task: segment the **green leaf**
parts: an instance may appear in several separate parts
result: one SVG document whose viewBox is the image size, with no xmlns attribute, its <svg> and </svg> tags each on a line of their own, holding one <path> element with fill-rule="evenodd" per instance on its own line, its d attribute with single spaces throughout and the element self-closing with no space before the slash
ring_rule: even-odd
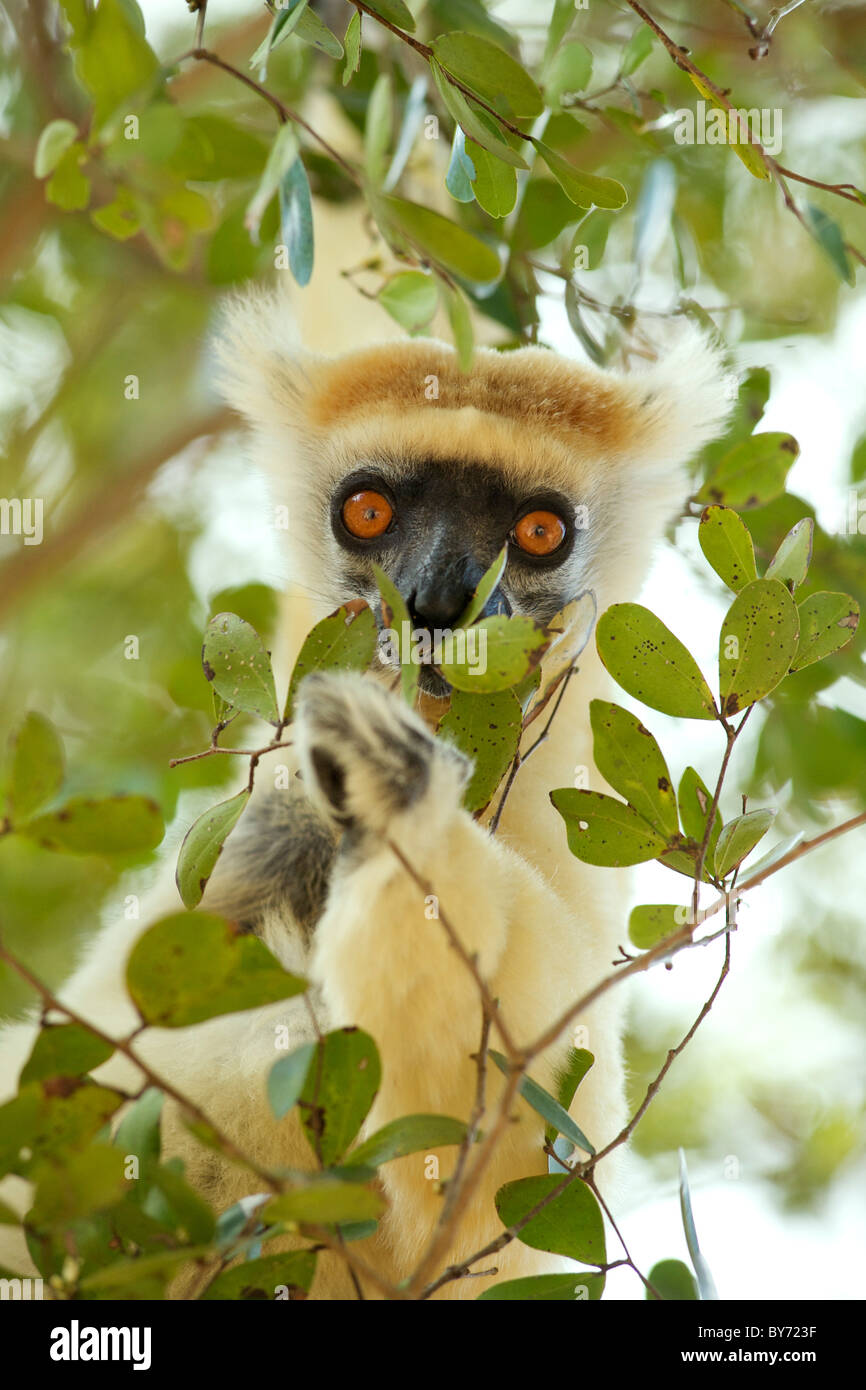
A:
<svg viewBox="0 0 866 1390">
<path fill-rule="evenodd" d="M 428 257 L 451 272 L 471 282 L 488 283 L 499 278 L 500 264 L 497 252 L 473 235 L 433 210 L 400 198 L 388 197 L 383 200 L 388 214 L 399 232 L 409 240 L 424 257 Z"/>
<path fill-rule="evenodd" d="M 372 567 L 381 598 L 382 624 L 396 633 L 399 641 L 400 659 L 401 691 L 404 699 L 411 708 L 414 704 L 420 673 L 420 666 L 411 660 L 411 640 L 407 651 L 407 633 L 410 638 L 413 627 L 405 600 L 391 580 L 374 561 Z"/>
<path fill-rule="evenodd" d="M 132 794 L 119 794 L 102 800 L 84 797 L 72 798 L 54 812 L 39 817 L 16 829 L 45 848 L 79 854 L 91 853 L 103 855 L 140 853 L 152 850 L 160 843 L 165 831 L 158 805 L 148 797 Z"/>
<path fill-rule="evenodd" d="M 31 1174 L 36 1186 L 33 1203 L 27 1216 L 28 1225 L 38 1232 L 64 1229 L 76 1220 L 112 1206 L 122 1197 L 126 1186 L 123 1168 L 123 1157 L 115 1148 L 101 1144 L 93 1144 L 84 1151 L 65 1154 L 62 1164 L 43 1163 Z"/>
<path fill-rule="evenodd" d="M 376 81 L 368 102 L 364 137 L 365 165 L 367 176 L 376 188 L 382 185 L 387 167 L 387 152 L 390 147 L 393 127 L 393 92 L 390 74 L 386 72 L 380 74 Z"/>
<path fill-rule="evenodd" d="M 79 1082 L 61 1077 L 23 1083 L 17 1095 L 0 1108 L 0 1176 L 10 1172 L 27 1175 L 46 1157 L 65 1162 L 70 1152 L 86 1146 L 106 1124 L 123 1103 L 124 1098 L 120 1093 L 87 1080 Z"/>
<path fill-rule="evenodd" d="M 286 1056 L 279 1059 L 270 1069 L 267 1081 L 267 1092 L 272 1112 L 278 1120 L 284 1117 L 296 1104 L 302 1093 L 308 1073 L 311 1061 L 316 1051 L 316 1043 L 310 1042 L 302 1044 Z"/>
<path fill-rule="evenodd" d="M 272 1200 L 261 1212 L 262 1220 L 269 1224 L 286 1223 L 326 1224 L 363 1221 L 378 1217 L 384 1209 L 384 1200 L 377 1192 L 360 1184 L 341 1181 L 328 1174 L 314 1176 L 303 1185 Z"/>
<path fill-rule="evenodd" d="M 557 1090 L 557 1100 L 564 1110 L 569 1110 L 579 1085 L 594 1063 L 595 1057 L 588 1049 L 569 1047 L 566 1063 L 561 1067 Z M 553 1134 L 547 1134 L 547 1138 L 552 1138 Z"/>
<path fill-rule="evenodd" d="M 244 811 L 251 795 L 249 788 L 245 788 L 233 797 L 212 807 L 197 818 L 185 835 L 178 858 L 176 873 L 176 881 L 181 900 L 188 909 L 195 908 L 201 900 L 208 881 L 221 854 L 226 839 Z"/>
<path fill-rule="evenodd" d="M 609 796 L 585 789 L 563 788 L 550 792 L 551 803 L 565 820 L 569 849 L 580 861 L 601 866 L 621 867 L 644 862 L 658 856 L 666 848 L 666 841 L 631 807 Z"/>
<path fill-rule="evenodd" d="M 308 7 L 302 14 L 296 30 L 297 38 L 334 60 L 343 59 L 344 52 L 343 45 L 334 33 L 326 26 L 313 9 Z"/>
<path fill-rule="evenodd" d="M 52 723 L 41 714 L 31 710 L 13 735 L 11 753 L 11 768 L 8 790 L 8 810 L 11 819 L 26 819 L 48 802 L 58 793 L 62 784 L 64 772 L 64 757 L 62 743 Z"/>
<path fill-rule="evenodd" d="M 341 1158 L 357 1135 L 378 1091 L 381 1078 L 381 1065 L 376 1044 L 367 1033 L 356 1028 L 343 1028 L 328 1033 L 317 1045 L 317 1053 L 310 1066 L 301 1098 L 304 1128 L 315 1152 L 325 1166 L 329 1166 Z M 349 1213 L 333 1219 L 363 1219 L 377 1212 Z"/>
<path fill-rule="evenodd" d="M 798 646 L 799 624 L 797 608 L 786 587 L 775 579 L 759 579 L 748 584 L 735 599 L 722 624 L 719 643 L 720 698 L 723 716 L 735 714 L 771 692 L 787 674 Z"/>
<path fill-rule="evenodd" d="M 467 1128 L 464 1122 L 444 1115 L 419 1114 L 406 1116 L 391 1122 L 373 1134 L 351 1153 L 350 1162 L 354 1165 L 376 1167 L 383 1163 L 418 1152 L 427 1152 L 434 1149 L 461 1144 L 465 1137 Z"/>
<path fill-rule="evenodd" d="M 711 471 L 726 453 L 736 444 L 749 438 L 762 418 L 769 398 L 770 390 L 770 374 L 766 368 L 752 368 L 747 371 L 739 384 L 736 404 L 724 436 L 704 447 L 701 457 L 707 471 Z"/>
<path fill-rule="evenodd" d="M 290 681 L 283 719 L 284 724 L 293 717 L 294 704 L 301 681 L 313 671 L 366 671 L 374 658 L 376 646 L 376 623 L 372 610 L 362 600 L 351 600 L 316 624 L 307 635 L 296 660 Z"/>
<path fill-rule="evenodd" d="M 697 1284 L 691 1271 L 681 1260 L 669 1259 L 658 1262 L 651 1268 L 647 1277 L 648 1281 L 664 1300 L 677 1301 L 698 1301 Z M 653 1300 L 653 1295 L 648 1288 L 645 1292 L 646 1299 Z"/>
<path fill-rule="evenodd" d="M 309 0 L 288 0 L 287 4 L 281 5 L 279 11 L 274 17 L 269 33 L 255 51 L 249 61 L 250 67 L 260 70 L 259 74 L 262 79 L 266 76 L 268 58 L 272 49 L 288 38 L 298 25 L 307 8 Z"/>
<path fill-rule="evenodd" d="M 595 206 L 617 210 L 628 202 L 628 195 L 624 187 L 616 180 L 581 171 L 542 141 L 534 138 L 534 144 L 568 198 L 579 207 L 590 208 Z"/>
<path fill-rule="evenodd" d="M 361 49 L 362 35 L 361 22 L 362 18 L 361 12 L 356 10 L 349 21 L 344 35 L 343 44 L 346 60 L 342 81 L 344 88 L 350 82 L 352 75 L 358 71 L 361 59 Z"/>
<path fill-rule="evenodd" d="M 288 249 L 289 267 L 297 283 L 302 287 L 307 285 L 312 275 L 314 256 L 314 233 L 310 185 L 303 161 L 298 157 L 293 162 L 281 179 L 278 190 L 280 211 L 281 236 Z"/>
<path fill-rule="evenodd" d="M 472 598 L 457 621 L 456 627 L 468 628 L 479 618 L 500 582 L 505 571 L 508 553 L 507 543 L 501 549 L 482 576 L 477 585 Z"/>
<path fill-rule="evenodd" d="M 270 658 L 261 639 L 252 626 L 232 613 L 221 613 L 211 619 L 206 628 L 202 650 L 202 665 L 206 677 L 223 699 L 236 708 L 255 715 L 275 725 L 280 723 Z"/>
<path fill-rule="evenodd" d="M 617 705 L 603 700 L 591 700 L 590 717 L 594 737 L 593 754 L 597 769 L 614 790 L 622 796 L 666 839 L 678 833 L 679 827 L 676 800 L 666 762 L 654 737 L 634 715 Z"/>
<path fill-rule="evenodd" d="M 135 1155 L 139 1160 L 140 1176 L 145 1177 L 159 1161 L 161 1153 L 161 1134 L 160 1125 L 165 1096 L 163 1092 L 151 1085 L 124 1115 L 114 1135 L 113 1144 L 126 1155 Z"/>
<path fill-rule="evenodd" d="M 808 230 L 830 261 L 839 277 L 851 286 L 855 284 L 855 271 L 845 243 L 844 235 L 838 223 L 820 208 L 812 204 L 806 204 L 805 219 Z"/>
<path fill-rule="evenodd" d="M 513 247 L 517 252 L 533 251 L 549 245 L 575 220 L 574 206 L 554 179 L 546 177 L 533 176 L 527 184 L 521 201 L 513 237 Z"/>
<path fill-rule="evenodd" d="M 517 177 L 515 169 L 470 140 L 467 145 L 467 152 L 472 160 L 476 172 L 471 184 L 477 203 L 492 217 L 503 218 L 514 209 L 517 196 Z"/>
<path fill-rule="evenodd" d="M 518 1085 L 519 1093 L 550 1127 L 590 1155 L 594 1155 L 596 1151 L 563 1106 L 531 1077 L 524 1075 Z M 507 1077 L 512 1070 L 507 1058 L 491 1048 L 489 1054 L 499 1069 Z"/>
<path fill-rule="evenodd" d="M 177 1271 L 177 1266 L 207 1256 L 211 1253 L 207 1245 L 199 1247 L 185 1245 L 178 1249 L 169 1249 L 145 1256 L 138 1255 L 133 1259 L 119 1261 L 84 1275 L 80 1282 L 81 1289 L 88 1292 L 92 1290 L 100 1291 L 96 1297 L 144 1300 L 162 1299 L 165 1295 L 165 1286 Z M 110 1218 L 116 1219 L 113 1211 Z"/>
<path fill-rule="evenodd" d="M 117 195 L 113 201 L 90 211 L 91 222 L 99 229 L 117 240 L 123 241 L 136 234 L 141 229 L 141 219 L 135 198 L 123 187 L 117 189 Z"/>
<path fill-rule="evenodd" d="M 716 872 L 719 878 L 724 878 L 742 862 L 769 829 L 777 813 L 772 809 L 761 809 L 746 814 L 729 821 L 720 833 L 715 852 Z"/>
<path fill-rule="evenodd" d="M 107 1061 L 113 1054 L 113 1047 L 78 1024 L 71 1023 L 53 1026 L 43 1026 L 38 1034 L 33 1048 L 19 1078 L 19 1084 L 57 1077 L 82 1077 Z"/>
<path fill-rule="evenodd" d="M 464 294 L 455 286 L 448 285 L 440 278 L 439 290 L 443 298 L 458 358 L 459 369 L 463 372 L 467 372 L 471 366 L 474 350 L 474 334 L 469 306 Z"/>
<path fill-rule="evenodd" d="M 145 1023 L 161 1027 L 184 1027 L 224 1014 L 238 1012 L 290 998 L 306 989 L 306 982 L 284 970 L 258 938 L 238 932 L 234 925 L 219 917 L 204 913 L 178 913 L 161 919 L 138 939 L 127 962 L 126 981 L 130 996 Z"/>
<path fill-rule="evenodd" d="M 699 845 L 703 844 L 708 812 L 714 798 L 694 768 L 687 767 L 680 781 L 678 793 L 678 800 L 681 822 L 685 835 Z M 705 862 L 705 868 L 712 870 L 714 866 L 714 851 L 722 826 L 722 819 L 717 807 L 708 844 Z"/>
<path fill-rule="evenodd" d="M 490 693 L 507 689 L 515 685 L 539 664 L 549 644 L 549 631 L 529 617 L 496 615 L 482 620 L 471 627 L 469 635 L 477 645 L 473 648 L 468 637 L 465 660 L 461 656 L 458 643 L 464 629 L 457 629 L 452 653 L 438 663 L 443 674 L 452 686 L 473 694 Z"/>
<path fill-rule="evenodd" d="M 642 24 L 631 35 L 622 52 L 620 67 L 620 76 L 629 77 L 646 59 L 652 50 L 653 42 L 653 35 L 651 30 Z"/>
<path fill-rule="evenodd" d="M 805 581 L 812 556 L 814 528 L 813 518 L 804 518 L 790 530 L 780 545 L 765 572 L 765 579 L 776 579 L 792 590 L 797 588 Z"/>
<path fill-rule="evenodd" d="M 265 1256 L 259 1259 L 246 1261 L 221 1273 L 206 1288 L 201 1297 L 201 1301 L 218 1300 L 244 1301 L 255 1299 L 274 1300 L 277 1288 L 305 1294 L 309 1293 L 315 1272 L 317 1256 L 314 1251 L 302 1250 Z"/>
<path fill-rule="evenodd" d="M 592 74 L 593 58 L 591 52 L 579 40 L 573 40 L 559 48 L 546 71 L 545 84 L 545 93 L 550 104 L 557 104 L 565 93 L 582 93 L 588 85 Z"/>
<path fill-rule="evenodd" d="M 161 75 L 159 60 L 144 37 L 144 26 L 135 22 L 130 7 L 121 0 L 101 0 L 85 29 L 75 59 L 75 73 L 94 99 L 93 131 L 98 132 L 108 119 L 122 107 L 125 113 L 134 103 L 132 99 L 146 96 Z M 135 14 L 142 19 L 136 7 Z"/>
<path fill-rule="evenodd" d="M 783 492 L 788 472 L 799 454 L 799 447 L 792 435 L 776 432 L 767 432 L 752 436 L 736 445 L 722 457 L 696 495 L 696 500 L 703 503 L 718 502 L 739 509 L 759 506 L 773 499 Z"/>
<path fill-rule="evenodd" d="M 601 1264 L 605 1262 L 605 1238 L 601 1210 L 593 1193 L 584 1183 L 575 1179 L 519 1232 L 517 1239 L 533 1248 L 567 1256 L 585 1263 Z M 500 1219 L 507 1228 L 512 1228 L 563 1182 L 561 1174 L 525 1178 L 505 1185 L 497 1192 L 495 1200 Z"/>
<path fill-rule="evenodd" d="M 430 70 L 445 107 L 462 128 L 465 134 L 482 147 L 499 156 L 504 161 L 522 170 L 530 167 L 516 148 L 518 137 L 506 133 L 489 113 L 465 95 L 449 81 L 447 74 L 434 57 L 430 59 Z"/>
<path fill-rule="evenodd" d="M 477 1301 L 596 1301 L 601 1298 L 606 1276 L 598 1273 L 581 1272 L 531 1276 L 496 1284 L 479 1295 Z"/>
<path fill-rule="evenodd" d="M 228 611 L 243 619 L 261 632 L 270 634 L 277 627 L 279 613 L 279 595 L 275 589 L 263 583 L 252 582 L 242 585 L 223 588 L 208 597 L 208 613 L 209 619 L 219 613 Z"/>
<path fill-rule="evenodd" d="M 824 591 L 809 595 L 798 607 L 799 623 L 799 637 L 797 649 L 790 669 L 796 672 L 835 653 L 850 643 L 859 623 L 860 608 L 856 601 L 847 594 Z"/>
<path fill-rule="evenodd" d="M 433 41 L 433 52 L 441 66 L 508 118 L 535 118 L 545 109 L 543 99 L 535 82 L 518 62 L 496 44 L 477 35 L 458 32 L 441 35 Z"/>
<path fill-rule="evenodd" d="M 168 1163 L 152 1169 L 149 1173 L 150 1187 L 145 1204 L 145 1211 L 183 1240 L 191 1240 L 194 1244 L 210 1242 L 215 1235 L 215 1218 L 211 1206 L 184 1180 L 182 1160 L 173 1159 Z"/>
<path fill-rule="evenodd" d="M 428 326 L 435 313 L 438 302 L 437 284 L 431 275 L 418 271 L 402 271 L 390 278 L 377 295 L 378 301 L 398 324 L 411 334 L 419 333 Z"/>
<path fill-rule="evenodd" d="M 547 67 L 568 33 L 575 18 L 575 0 L 555 0 L 550 20 L 543 58 L 543 67 Z"/>
<path fill-rule="evenodd" d="M 66 211 L 79 211 L 85 209 L 89 203 L 91 190 L 91 180 L 82 173 L 80 167 L 87 157 L 85 147 L 79 142 L 75 142 L 61 156 L 45 188 L 46 197 L 48 201 Z"/>
<path fill-rule="evenodd" d="M 463 806 L 470 812 L 478 811 L 487 806 L 513 759 L 520 741 L 522 730 L 522 711 L 518 699 L 511 689 L 488 694 L 474 695 L 455 689 L 452 693 L 450 707 L 438 725 L 437 734 L 445 738 L 472 759 L 474 766 L 473 775 L 464 795 Z"/>
<path fill-rule="evenodd" d="M 743 119 L 737 119 L 735 127 L 736 132 L 734 140 L 730 139 L 730 115 L 728 110 L 701 78 L 693 72 L 688 72 L 689 78 L 710 106 L 724 113 L 725 128 L 728 132 L 727 144 L 755 178 L 766 181 L 771 177 L 759 151 L 749 138 L 749 132 Z M 731 100 L 731 105 L 736 113 L 741 109 Z"/>
<path fill-rule="evenodd" d="M 709 719 L 717 717 L 711 691 L 692 656 L 685 647 L 651 611 L 638 604 L 620 603 L 608 608 L 599 620 L 596 631 L 597 648 L 604 666 L 622 688 L 649 706 L 669 715 L 686 718 Z"/>
<path fill-rule="evenodd" d="M 147 153 L 153 163 L 162 164 L 184 180 L 217 181 L 230 178 L 247 180 L 260 177 L 267 159 L 269 147 L 258 135 L 215 113 L 205 112 L 183 118 L 176 107 L 165 104 L 150 106 L 143 116 L 139 144 L 157 145 Z M 161 139 L 165 140 L 168 149 L 159 147 Z"/>
<path fill-rule="evenodd" d="M 718 575 L 734 592 L 738 592 L 757 577 L 754 546 L 750 533 L 736 511 L 726 506 L 713 505 L 707 507 L 702 514 L 698 531 L 699 543 L 706 559 Z"/>
<path fill-rule="evenodd" d="M 38 140 L 34 160 L 34 175 L 41 180 L 53 172 L 63 154 L 77 139 L 78 131 L 74 123 L 66 119 L 54 119 L 42 131 Z"/>
<path fill-rule="evenodd" d="M 676 931 L 684 924 L 683 908 L 675 904 L 645 904 L 634 907 L 630 913 L 628 926 L 630 941 L 641 950 L 648 949 Z"/>
<path fill-rule="evenodd" d="M 289 170 L 299 156 L 299 148 L 293 126 L 289 123 L 281 124 L 275 137 L 257 187 L 247 206 L 244 224 L 253 242 L 258 245 L 261 222 L 270 201 L 278 191 Z"/>
<path fill-rule="evenodd" d="M 451 155 L 445 181 L 447 190 L 456 201 L 464 203 L 473 202 L 474 196 L 471 181 L 475 176 L 475 168 L 466 151 L 464 131 L 459 124 L 455 124 Z"/>
<path fill-rule="evenodd" d="M 368 3 L 367 7 L 376 14 L 388 20 L 399 28 L 405 31 L 413 32 L 415 28 L 415 22 L 411 13 L 402 0 L 375 0 L 375 3 Z"/>
<path fill-rule="evenodd" d="M 419 74 L 414 79 L 404 101 L 399 133 L 394 152 L 383 185 L 384 191 L 389 192 L 396 186 L 405 169 L 424 123 L 426 111 L 428 80 L 426 74 Z"/>
</svg>

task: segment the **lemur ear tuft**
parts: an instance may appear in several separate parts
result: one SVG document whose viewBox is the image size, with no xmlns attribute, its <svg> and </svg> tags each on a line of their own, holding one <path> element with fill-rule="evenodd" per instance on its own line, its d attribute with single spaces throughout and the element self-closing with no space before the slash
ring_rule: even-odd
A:
<svg viewBox="0 0 866 1390">
<path fill-rule="evenodd" d="M 221 309 L 213 344 L 216 367 L 216 385 L 226 401 L 256 427 L 301 425 L 310 388 L 309 373 L 315 359 L 301 347 L 290 300 L 283 292 L 249 288 L 228 298 Z"/>
<path fill-rule="evenodd" d="M 634 444 L 643 462 L 683 465 L 704 446 L 720 434 L 734 407 L 736 393 L 731 388 L 734 378 L 725 363 L 721 350 L 714 346 L 704 332 L 689 324 L 678 329 L 670 345 L 662 350 L 659 361 L 645 370 L 637 371 L 621 379 L 632 395 L 633 420 L 635 431 Z"/>
</svg>

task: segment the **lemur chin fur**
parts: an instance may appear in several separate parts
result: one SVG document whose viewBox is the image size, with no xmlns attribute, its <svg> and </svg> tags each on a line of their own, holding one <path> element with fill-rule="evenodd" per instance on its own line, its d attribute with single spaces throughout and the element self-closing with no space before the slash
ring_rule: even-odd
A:
<svg viewBox="0 0 866 1390">
<path fill-rule="evenodd" d="M 472 1107 L 481 1021 L 477 986 L 386 841 L 392 840 L 432 889 L 486 979 L 518 1043 L 528 1042 L 608 971 L 625 932 L 622 873 L 583 865 L 571 856 L 549 790 L 572 782 L 576 765 L 589 769 L 589 786 L 605 788 L 593 766 L 589 701 L 612 693 L 590 642 L 544 743 L 519 772 L 495 836 L 460 807 L 470 765 L 431 731 L 443 711 L 442 690 L 428 671 L 418 714 L 390 689 L 394 676 L 377 663 L 367 676 L 316 675 L 303 684 L 295 724 L 288 790 L 275 790 L 264 761 L 251 805 L 227 843 L 202 904 L 256 931 L 285 965 L 311 978 L 310 1001 L 322 1030 L 356 1024 L 375 1037 L 383 1062 L 383 1083 L 363 1129 L 366 1134 L 407 1113 L 441 1113 L 467 1119 Z M 466 373 L 449 346 L 426 338 L 371 346 L 328 360 L 297 346 L 281 299 L 259 292 L 236 299 L 227 309 L 219 352 L 222 390 L 250 426 L 251 456 L 270 478 L 275 503 L 289 506 L 289 561 L 293 583 L 311 597 L 312 620 L 361 597 L 381 616 L 371 562 L 381 563 L 424 622 L 453 619 L 529 504 L 557 510 L 565 527 L 564 550 L 540 562 L 509 550 L 508 565 L 487 609 L 549 618 L 582 590 L 593 589 L 599 610 L 638 595 L 657 542 L 687 496 L 685 464 L 720 429 L 729 408 L 719 358 L 702 337 L 688 330 L 660 362 L 636 374 L 614 375 L 534 346 L 504 353 L 479 347 Z M 294 1112 L 277 1123 L 268 1108 L 264 1079 L 276 1058 L 275 1029 L 287 1025 L 292 1047 L 313 1036 L 308 1004 L 299 998 L 181 1030 L 148 1030 L 135 1042 L 143 1057 L 266 1166 L 311 1169 L 314 1158 Z M 380 1177 L 389 1206 L 376 1235 L 352 1247 L 387 1280 L 403 1279 L 426 1248 L 443 1201 L 421 1154 L 383 1164 Z M 138 1022 L 122 983 L 131 943 L 157 914 L 179 908 L 173 885 L 157 889 L 141 922 L 108 924 L 62 993 L 63 1000 L 119 1037 Z M 610 991 L 578 1021 L 596 1061 L 577 1093 L 571 1113 L 598 1149 L 623 1125 L 622 989 Z M 507 1181 L 545 1172 L 542 1119 L 522 1101 L 461 1223 L 446 1263 L 457 1263 L 501 1232 L 493 1195 Z M 170 1103 L 163 1112 L 164 1154 L 182 1156 L 188 1179 L 220 1210 L 253 1190 L 251 1175 L 195 1141 Z M 361 542 L 341 530 L 339 502 L 354 489 L 375 488 L 393 506 L 395 522 L 379 542 Z M 495 1256 L 499 1280 L 557 1269 L 563 1263 L 514 1240 Z M 5 1030 L 0 1086 L 10 1095 L 36 1035 L 33 1022 Z M 322 1300 L 355 1297 L 343 1261 L 324 1251 L 311 1293 Z M 565 1035 L 532 1065 L 532 1076 L 551 1090 L 573 1037 Z M 142 1083 L 135 1066 L 117 1055 L 95 1075 L 133 1090 Z M 436 1297 L 475 1299 L 492 1280 L 474 1277 L 445 1284 Z M 0 1263 L 24 1269 L 28 1258 L 4 1227 Z M 13 1177 L 2 1186 L 3 1199 L 26 1211 L 27 1185 Z M 200 1275 L 191 1267 L 174 1282 L 173 1296 L 193 1296 Z M 597 1172 L 606 1196 L 617 1181 L 614 1155 Z M 457 1150 L 438 1151 L 440 1181 L 448 1179 Z M 503 1080 L 491 1066 L 487 1102 L 495 1105 Z M 285 677 L 294 653 L 285 645 L 279 655 Z"/>
</svg>

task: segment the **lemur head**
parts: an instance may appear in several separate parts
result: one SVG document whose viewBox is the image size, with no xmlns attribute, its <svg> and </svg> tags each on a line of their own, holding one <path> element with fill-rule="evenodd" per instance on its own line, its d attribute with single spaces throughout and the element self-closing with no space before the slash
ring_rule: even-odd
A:
<svg viewBox="0 0 866 1390">
<path fill-rule="evenodd" d="M 616 600 L 636 597 L 654 544 L 687 495 L 683 465 L 717 431 L 729 408 L 717 357 L 703 337 L 689 330 L 661 363 L 632 376 L 607 373 L 536 347 L 506 352 L 477 348 L 469 372 L 462 372 L 452 347 L 427 338 L 371 346 L 335 359 L 312 357 L 294 343 L 288 310 L 280 298 L 259 293 L 233 302 L 219 348 L 222 391 L 253 427 L 257 457 L 271 477 L 275 502 L 288 506 L 292 577 L 329 610 L 360 596 L 381 612 L 372 564 L 379 564 L 405 596 L 415 627 L 447 629 L 459 618 L 484 571 L 507 543 L 507 567 L 484 612 L 524 613 L 545 621 L 586 588 L 595 590 L 599 610 Z M 442 695 L 441 679 L 429 669 L 422 672 L 422 687 Z"/>
</svg>

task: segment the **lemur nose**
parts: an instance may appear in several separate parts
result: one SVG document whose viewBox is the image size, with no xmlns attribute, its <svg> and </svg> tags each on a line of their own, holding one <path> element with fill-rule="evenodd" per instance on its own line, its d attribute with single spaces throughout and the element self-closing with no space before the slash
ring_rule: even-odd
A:
<svg viewBox="0 0 866 1390">
<path fill-rule="evenodd" d="M 472 590 L 467 591 L 461 582 L 449 585 L 445 584 L 419 588 L 412 596 L 409 606 L 413 624 L 416 628 L 432 630 L 449 628 L 457 621 L 467 606 L 472 595 Z"/>
</svg>

